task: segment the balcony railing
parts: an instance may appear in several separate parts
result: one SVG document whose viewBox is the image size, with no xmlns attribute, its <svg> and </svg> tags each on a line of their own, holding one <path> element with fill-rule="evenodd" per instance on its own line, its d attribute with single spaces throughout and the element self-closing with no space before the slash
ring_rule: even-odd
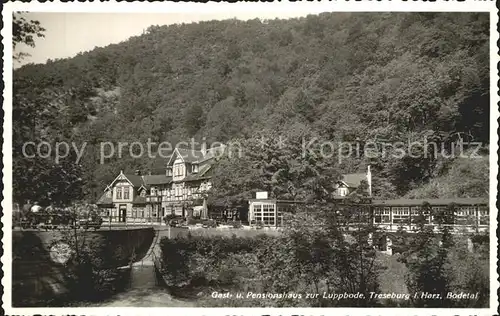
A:
<svg viewBox="0 0 500 316">
<path fill-rule="evenodd" d="M 162 197 L 160 196 L 146 196 L 146 202 L 155 203 L 160 203 L 162 201 Z"/>
<path fill-rule="evenodd" d="M 147 195 L 146 198 L 146 202 L 149 203 L 173 202 L 178 201 L 186 201 L 201 200 L 203 199 L 203 195 L 199 193 L 195 193 L 193 194 L 172 195 Z"/>
</svg>

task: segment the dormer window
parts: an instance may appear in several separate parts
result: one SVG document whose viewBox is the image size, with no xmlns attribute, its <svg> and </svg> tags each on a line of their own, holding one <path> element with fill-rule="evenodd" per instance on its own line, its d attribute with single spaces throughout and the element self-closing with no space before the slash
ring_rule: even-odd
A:
<svg viewBox="0 0 500 316">
<path fill-rule="evenodd" d="M 178 162 L 180 163 L 174 163 L 173 170 L 173 176 L 176 177 L 184 177 L 185 175 L 185 167 L 184 163 Z"/>
<path fill-rule="evenodd" d="M 192 167 L 192 173 L 198 173 L 198 164 L 193 164 Z"/>
<path fill-rule="evenodd" d="M 339 189 L 338 187 L 338 195 L 344 197 L 342 196 L 347 196 L 348 194 L 348 189 L 344 187 L 340 187 Z"/>
<path fill-rule="evenodd" d="M 166 172 L 166 176 L 172 176 L 172 167 L 168 166 L 170 167 L 167 167 Z"/>
<path fill-rule="evenodd" d="M 140 195 L 141 197 L 145 197 L 146 195 L 146 191 L 144 188 L 142 191 L 141 189 Z"/>
</svg>

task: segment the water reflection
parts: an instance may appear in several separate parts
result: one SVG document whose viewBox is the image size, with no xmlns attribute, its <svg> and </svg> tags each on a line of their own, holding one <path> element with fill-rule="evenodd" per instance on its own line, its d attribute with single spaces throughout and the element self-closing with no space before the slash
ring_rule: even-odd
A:
<svg viewBox="0 0 500 316">
<path fill-rule="evenodd" d="M 167 289 L 163 285 L 161 278 L 157 276 L 155 269 L 152 263 L 139 263 L 127 269 L 127 286 L 123 290 L 118 292 L 110 298 L 98 303 L 90 305 L 97 307 L 147 307 L 185 307 L 194 306 L 193 302 L 175 299 L 169 294 Z"/>
</svg>

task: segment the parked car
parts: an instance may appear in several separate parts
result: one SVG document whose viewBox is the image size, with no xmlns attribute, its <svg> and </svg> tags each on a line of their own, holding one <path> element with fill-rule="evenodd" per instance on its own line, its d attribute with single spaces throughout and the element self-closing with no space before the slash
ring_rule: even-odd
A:
<svg viewBox="0 0 500 316">
<path fill-rule="evenodd" d="M 86 230 L 87 230 L 90 228 L 92 228 L 96 230 L 101 228 L 103 221 L 101 217 L 98 217 L 94 218 L 80 219 L 78 222 L 78 227 L 80 227 Z"/>
</svg>

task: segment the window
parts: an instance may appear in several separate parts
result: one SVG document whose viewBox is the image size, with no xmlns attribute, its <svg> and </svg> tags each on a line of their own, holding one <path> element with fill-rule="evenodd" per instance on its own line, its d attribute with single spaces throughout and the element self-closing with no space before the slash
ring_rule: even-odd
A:
<svg viewBox="0 0 500 316">
<path fill-rule="evenodd" d="M 262 220 L 265 226 L 275 226 L 275 205 L 271 204 L 264 204 L 262 207 Z"/>
<path fill-rule="evenodd" d="M 140 195 L 141 197 L 145 197 L 146 195 L 146 191 L 144 188 L 142 191 L 141 189 Z"/>
<path fill-rule="evenodd" d="M 152 187 L 151 190 L 151 196 L 156 196 L 157 194 L 156 188 L 154 187 Z"/>
<path fill-rule="evenodd" d="M 489 212 L 488 207 L 481 206 L 480 208 L 479 206 L 479 225 L 489 225 Z"/>
<path fill-rule="evenodd" d="M 381 223 L 382 221 L 382 212 L 379 207 L 376 207 L 373 211 L 373 222 L 376 223 Z"/>
<path fill-rule="evenodd" d="M 347 196 L 348 194 L 348 189 L 344 187 L 339 187 L 337 191 L 338 191 L 338 195 L 341 196 Z"/>
<path fill-rule="evenodd" d="M 420 207 L 411 207 L 411 213 L 412 217 L 417 216 L 420 214 Z"/>
<path fill-rule="evenodd" d="M 393 207 L 393 223 L 398 224 L 407 224 L 409 221 L 409 207 Z"/>
<path fill-rule="evenodd" d="M 380 208 L 375 208 L 374 211 L 374 223 L 381 223 L 382 219 L 382 215 L 381 217 L 382 212 Z"/>
<path fill-rule="evenodd" d="M 475 207 L 461 207 L 459 211 L 458 210 L 457 215 L 462 216 L 475 216 Z"/>
<path fill-rule="evenodd" d="M 476 216 L 475 207 L 460 207 L 456 212 L 455 220 L 455 224 L 462 225 L 475 225 L 476 220 Z"/>
<path fill-rule="evenodd" d="M 123 195 L 124 199 L 129 199 L 130 195 L 129 197 L 129 187 L 125 187 L 123 188 L 124 192 L 123 190 Z"/>
<path fill-rule="evenodd" d="M 391 222 L 390 215 L 390 209 L 389 207 L 385 207 L 383 208 L 379 207 L 374 210 L 374 222 L 377 223 L 389 223 Z"/>
<path fill-rule="evenodd" d="M 438 214 L 446 210 L 446 207 L 440 206 L 434 206 L 433 205 L 432 210 L 430 217 L 430 222 L 436 225 L 435 216 L 433 215 Z"/>
<path fill-rule="evenodd" d="M 260 205 L 253 205 L 253 220 L 257 223 L 263 222 L 262 221 L 262 206 Z"/>
<path fill-rule="evenodd" d="M 277 207 L 277 216 L 276 221 L 277 221 L 276 225 L 278 226 L 282 226 L 283 224 L 283 213 L 289 212 L 289 211 L 286 207 L 280 206 L 282 207 Z"/>
<path fill-rule="evenodd" d="M 122 199 L 122 189 L 121 187 L 117 187 L 116 190 L 116 199 Z"/>
<path fill-rule="evenodd" d="M 166 176 L 172 176 L 172 167 L 167 167 L 166 174 Z"/>
<path fill-rule="evenodd" d="M 197 173 L 198 171 L 198 164 L 193 164 L 192 167 L 192 173 Z"/>
<path fill-rule="evenodd" d="M 421 210 L 421 207 L 417 206 L 412 206 L 411 209 L 411 222 L 414 223 L 419 224 L 420 222 L 420 220 L 422 220 L 427 223 L 428 223 L 428 216 L 425 212 Z"/>
<path fill-rule="evenodd" d="M 177 177 L 184 176 L 185 170 L 185 166 L 182 164 L 174 164 L 174 177 Z"/>
<path fill-rule="evenodd" d="M 275 205 L 273 204 L 256 204 L 258 205 L 253 205 L 252 216 L 250 220 L 257 224 L 258 223 L 260 223 L 266 226 L 276 226 L 276 220 Z M 282 216 L 281 211 L 279 215 L 280 216 Z"/>
</svg>

